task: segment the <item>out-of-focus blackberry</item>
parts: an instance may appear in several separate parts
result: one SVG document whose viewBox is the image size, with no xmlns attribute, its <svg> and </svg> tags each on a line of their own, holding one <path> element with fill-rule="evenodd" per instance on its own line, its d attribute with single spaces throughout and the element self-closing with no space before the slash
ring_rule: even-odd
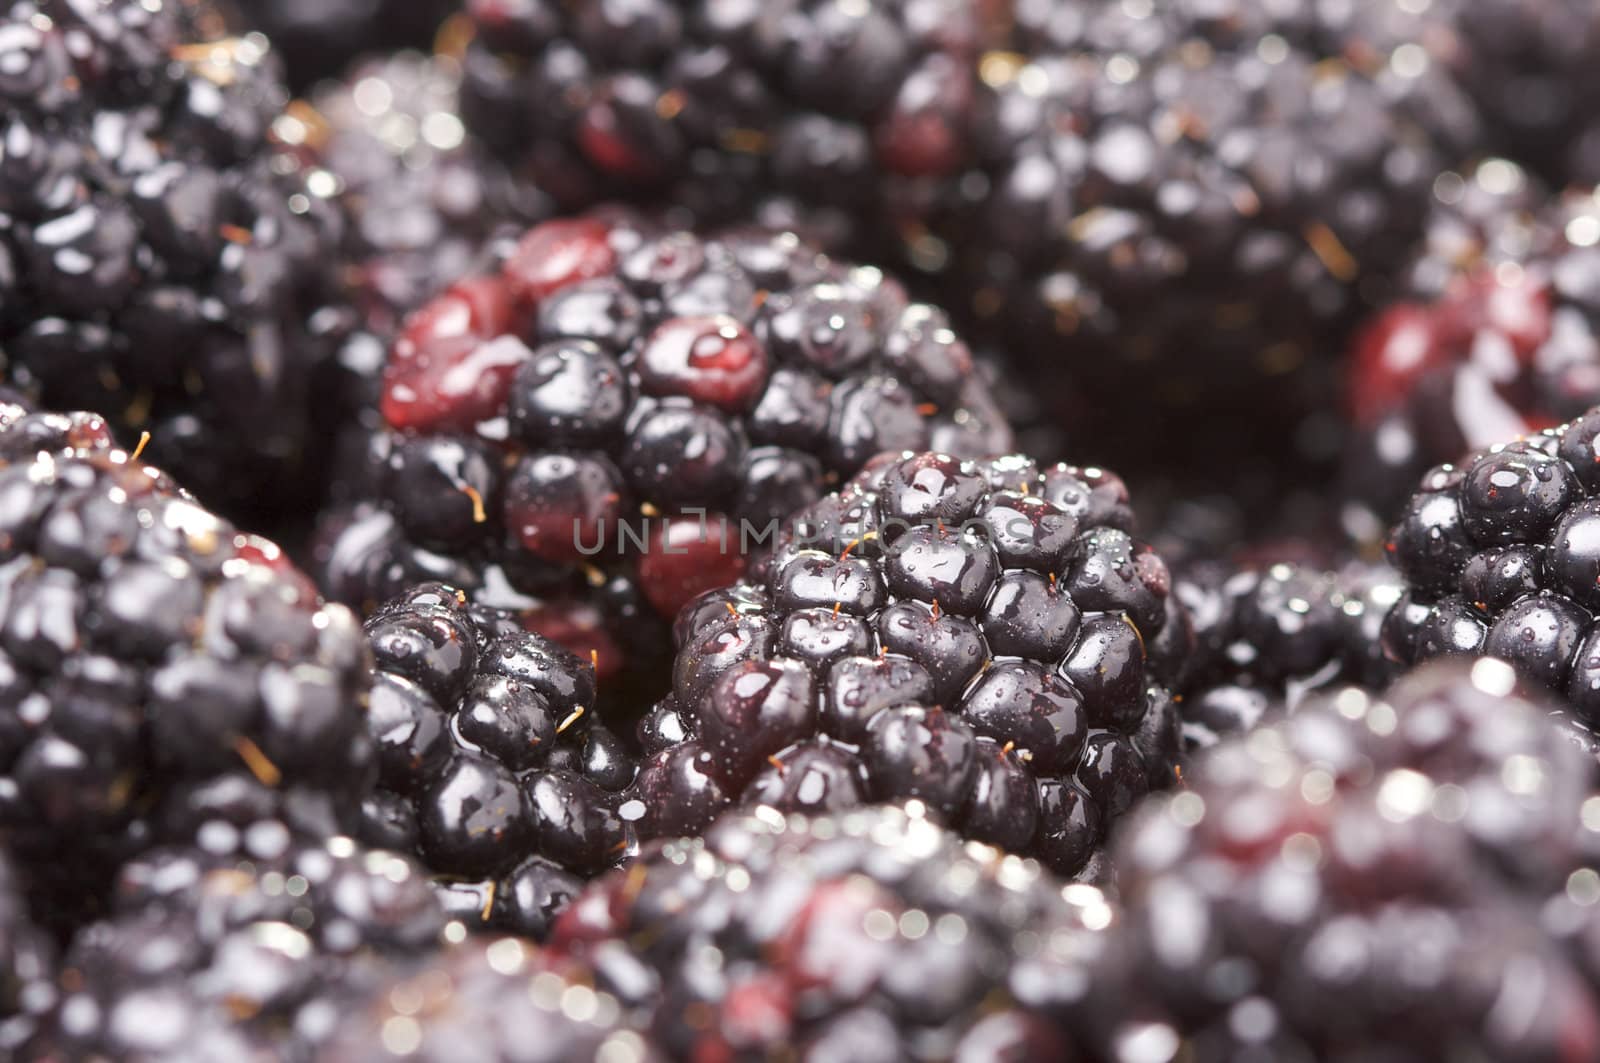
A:
<svg viewBox="0 0 1600 1063">
<path fill-rule="evenodd" d="M 101 410 L 128 439 L 150 430 L 150 454 L 216 507 L 266 521 L 313 501 L 320 467 L 320 432 L 312 414 L 312 380 L 333 349 L 322 333 L 338 296 L 333 270 L 343 220 L 324 194 L 328 182 L 269 144 L 267 130 L 288 96 L 263 38 L 235 35 L 206 0 L 7 1 L 0 5 L 0 136 L 5 146 L 0 175 L 0 339 L 11 382 L 51 406 Z"/>
<path fill-rule="evenodd" d="M 163 835 L 188 832 L 197 822 L 262 808 L 316 830 L 331 831 L 360 800 L 375 766 L 363 719 L 367 666 L 360 630 L 347 608 L 323 605 L 310 582 L 267 540 L 243 534 L 202 507 L 161 472 L 113 446 L 103 421 L 90 415 L 40 414 L 0 405 L 0 740 L 0 827 L 16 847 L 22 869 L 50 905 L 74 905 L 95 883 L 72 879 L 47 885 L 45 879 L 103 847 L 118 845 L 125 827 Z"/>
<path fill-rule="evenodd" d="M 250 26 L 265 33 L 284 60 L 290 85 L 301 92 L 318 80 L 340 76 L 358 56 L 425 47 L 433 40 L 436 31 L 457 6 L 452 0 L 234 0 Z"/>
<path fill-rule="evenodd" d="M 1108 452 L 1088 457 L 1170 469 L 1187 461 L 1199 475 L 1233 474 L 1247 460 L 1273 468 L 1331 455 L 1329 427 L 1317 419 L 1337 364 L 1335 342 L 1365 298 L 1379 296 L 1415 238 L 1431 181 L 1477 134 L 1472 107 L 1451 79 L 1418 45 L 1375 15 L 1385 5 L 1239 2 L 1131 4 L 1110 1 L 1089 5 L 1018 4 L 1020 54 L 988 53 L 982 60 L 974 163 L 928 228 L 950 248 L 953 312 L 990 320 L 1014 336 L 1010 347 L 1036 367 L 1073 374 L 1085 438 Z M 1132 396 L 1148 415 L 1125 415 Z"/>
<path fill-rule="evenodd" d="M 1552 938 L 1501 857 L 1512 854 L 1533 864 L 1560 850 L 1570 831 L 1581 831 L 1594 766 L 1546 725 L 1542 705 L 1514 693 L 1514 671 L 1500 661 L 1436 666 L 1408 677 L 1381 699 L 1356 691 L 1220 746 L 1201 759 L 1188 791 L 1143 806 L 1115 850 L 1124 908 L 1090 980 L 1103 1056 L 1116 1060 L 1359 1059 L 1583 1060 L 1600 1053 L 1600 1000 L 1560 941 Z"/>
<path fill-rule="evenodd" d="M 793 0 L 778 4 L 678 3 L 667 0 L 592 6 L 472 0 L 465 6 L 474 34 L 464 57 L 463 117 L 495 148 L 538 176 L 569 207 L 588 205 L 599 195 L 673 198 L 724 221 L 754 213 L 751 205 L 774 192 L 797 198 L 812 208 L 854 208 L 855 229 L 870 229 L 888 182 L 955 175 L 968 155 L 979 52 L 986 38 L 977 7 L 961 0 L 884 0 L 864 4 L 825 0 Z"/>
<path fill-rule="evenodd" d="M 936 446 L 960 454 L 999 452 L 1010 446 L 1010 431 L 973 368 L 970 352 L 939 310 L 909 301 L 902 288 L 877 270 L 836 263 L 790 233 L 750 229 L 707 235 L 659 227 L 641 216 L 615 211 L 541 224 L 524 235 L 498 273 L 462 280 L 410 318 L 390 354 L 380 408 L 387 426 L 372 442 L 370 501 L 331 518 L 318 552 L 325 588 L 341 601 L 375 603 L 423 579 L 442 579 L 471 593 L 480 604 L 560 615 L 565 602 L 588 603 L 621 653 L 601 653 L 602 670 L 640 660 L 681 604 L 701 591 L 735 582 L 751 542 L 882 450 Z M 582 656 L 596 644 L 579 635 Z"/>
<path fill-rule="evenodd" d="M 1453 655 L 1498 657 L 1512 662 L 1526 676 L 1565 694 L 1577 719 L 1594 729 L 1600 724 L 1600 628 L 1592 619 L 1600 604 L 1600 480 L 1600 408 L 1596 408 L 1567 424 L 1480 451 L 1456 465 L 1442 465 L 1426 473 L 1390 533 L 1387 549 L 1407 588 L 1382 625 L 1385 652 L 1404 664 Z"/>
<path fill-rule="evenodd" d="M 1084 989 L 1084 968 L 1113 912 L 1097 889 L 1062 885 L 1032 863 L 963 841 L 935 826 L 914 803 L 811 818 L 781 815 L 769 808 L 723 818 L 703 838 L 657 842 L 630 866 L 594 883 L 560 920 L 552 945 L 594 964 L 602 983 L 640 1011 L 662 1049 L 679 1059 L 757 1059 L 796 1049 L 809 1058 L 894 1059 L 1071 1058 L 1073 1033 L 1057 1018 Z"/>
<path fill-rule="evenodd" d="M 1397 669 L 1383 654 L 1380 637 L 1381 624 L 1405 589 L 1399 577 L 1386 566 L 1352 563 L 1334 572 L 1286 562 L 1238 568 L 1214 563 L 1183 573 L 1175 582 L 1173 594 L 1189 615 L 1195 633 L 1196 651 L 1188 661 L 1178 699 L 1186 746 L 1191 750 L 1215 744 L 1221 737 L 1253 728 L 1266 719 L 1294 710 L 1310 693 L 1340 684 L 1381 689 Z"/>
<path fill-rule="evenodd" d="M 1407 270 L 1404 299 L 1375 316 L 1354 339 L 1347 369 L 1348 405 L 1354 423 L 1344 477 L 1347 495 L 1382 512 L 1393 513 L 1424 470 L 1475 449 L 1570 420 L 1600 401 L 1600 202 L 1589 192 L 1575 191 L 1549 202 L 1534 182 L 1509 162 L 1490 159 L 1462 176 L 1447 174 L 1438 179 L 1425 245 Z"/>
<path fill-rule="evenodd" d="M 584 968 L 559 961 L 514 938 L 484 938 L 470 939 L 401 969 L 361 994 L 314 1057 L 320 1063 L 385 1063 L 402 1060 L 418 1063 L 453 1063 L 462 1059 L 490 1063 L 558 1063 L 565 1060 L 591 1059 L 617 1063 L 641 1063 L 659 1058 L 648 1041 L 622 1023 L 622 1010 L 612 995 L 595 991 Z"/>
<path fill-rule="evenodd" d="M 1188 622 L 1169 593 L 1170 577 L 1162 560 L 1133 536 L 1126 492 L 1118 477 L 1104 470 L 1039 466 L 1023 456 L 964 462 L 940 453 L 883 456 L 837 493 L 798 513 L 753 580 L 702 597 L 679 616 L 672 692 L 641 726 L 647 759 L 624 814 L 637 817 L 644 837 L 691 833 L 727 804 L 761 803 L 796 812 L 832 811 L 875 800 L 919 799 L 960 834 L 1039 858 L 1062 875 L 1100 875 L 1100 844 L 1111 824 L 1138 796 L 1171 780 L 1179 740 L 1177 714 L 1166 686 L 1188 651 Z"/>
<path fill-rule="evenodd" d="M 553 204 L 543 192 L 496 162 L 459 120 L 460 71 L 455 59 L 408 52 L 359 62 L 338 81 L 319 86 L 306 105 L 292 106 L 272 124 L 275 136 L 337 179 L 337 196 L 349 213 L 343 261 L 359 302 L 363 324 L 381 336 L 392 336 L 402 317 L 457 280 L 491 265 L 496 236 L 510 239 L 551 213 Z"/>
<path fill-rule="evenodd" d="M 472 605 L 464 594 L 441 584 L 424 584 L 386 604 L 365 626 L 378 665 L 367 722 L 377 745 L 381 786 L 366 804 L 365 838 L 373 844 L 417 854 L 437 876 L 449 909 L 469 921 L 542 937 L 550 919 L 590 876 L 617 864 L 629 851 L 632 835 L 618 813 L 619 793 L 634 780 L 636 761 L 614 736 L 596 722 L 595 665 L 526 630 L 511 613 Z"/>
<path fill-rule="evenodd" d="M 41 1017 L 48 1013 L 56 999 L 56 951 L 49 937 L 32 919 L 21 882 L 15 872 L 10 854 L 0 850 L 0 1049 L 13 1058 L 20 1057 L 37 1032 Z"/>
<path fill-rule="evenodd" d="M 1558 184 L 1600 182 L 1600 26 L 1600 11 L 1585 0 L 1448 0 L 1430 5 L 1417 5 L 1431 22 L 1429 48 L 1455 68 L 1483 114 L 1487 142 Z"/>
<path fill-rule="evenodd" d="M 241 835 L 203 837 L 201 846 L 155 849 L 130 863 L 121 871 L 113 913 L 79 932 L 63 960 L 61 1001 L 45 1033 L 44 1059 L 190 1060 L 303 1059 L 346 1021 L 344 1000 L 387 977 L 392 967 L 432 954 L 446 923 L 420 868 L 395 854 L 362 850 L 346 837 L 310 843 L 296 838 L 280 823 L 262 822 Z"/>
</svg>

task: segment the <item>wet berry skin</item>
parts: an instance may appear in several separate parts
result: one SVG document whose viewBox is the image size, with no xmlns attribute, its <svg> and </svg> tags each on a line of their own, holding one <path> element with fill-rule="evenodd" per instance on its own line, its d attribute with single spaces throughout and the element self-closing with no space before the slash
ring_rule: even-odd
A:
<svg viewBox="0 0 1600 1063">
<path fill-rule="evenodd" d="M 370 609 L 413 583 L 440 578 L 471 592 L 480 603 L 513 610 L 560 638 L 543 613 L 586 612 L 596 616 L 597 638 L 569 640 L 582 655 L 599 648 L 603 670 L 645 675 L 663 626 L 690 598 L 734 582 L 781 522 L 886 449 L 939 447 L 962 456 L 1004 451 L 1012 435 L 967 347 L 936 308 L 910 302 L 900 283 L 878 271 L 834 260 L 791 231 L 765 229 L 686 230 L 630 210 L 611 209 L 542 223 L 525 232 L 489 271 L 459 278 L 406 319 L 392 345 L 376 404 L 385 424 L 371 435 L 367 460 L 345 485 L 346 505 L 327 516 L 315 547 L 320 576 L 331 595 Z"/>
<path fill-rule="evenodd" d="M 1589 455 L 1600 413 L 1592 410 L 1574 421 L 1469 455 L 1459 466 L 1442 466 L 1428 473 L 1390 534 L 1387 552 L 1406 582 L 1406 594 L 1394 606 L 1382 629 L 1384 650 L 1403 665 L 1444 655 L 1491 656 L 1512 662 L 1523 675 L 1568 696 L 1579 720 L 1593 722 L 1600 704 L 1593 684 L 1596 606 L 1600 606 L 1600 521 L 1592 495 L 1595 476 Z"/>
<path fill-rule="evenodd" d="M 427 867 L 445 898 L 482 894 L 462 916 L 495 929 L 540 936 L 580 882 L 624 859 L 634 846 L 632 827 L 620 816 L 621 791 L 635 780 L 636 760 L 598 720 L 595 664 L 526 629 L 514 614 L 475 604 L 465 593 L 442 583 L 424 583 L 385 604 L 365 624 L 376 667 L 368 721 L 380 768 L 378 788 L 363 807 L 363 839 L 412 853 Z"/>
<path fill-rule="evenodd" d="M 1041 858 L 1061 874 L 1094 876 L 1103 835 L 1135 797 L 1170 781 L 1179 743 L 1177 711 L 1166 687 L 1191 651 L 1187 617 L 1171 595 L 1171 576 L 1157 554 L 1127 532 L 1126 491 L 1112 474 L 1064 465 L 1044 468 L 1020 456 L 967 461 L 938 451 L 883 456 L 830 496 L 799 512 L 745 582 L 693 601 L 679 617 L 673 691 L 641 725 L 640 740 L 661 752 L 641 771 L 636 797 L 642 837 L 701 828 L 718 805 L 766 802 L 788 811 L 837 810 L 868 801 L 917 801 L 959 833 Z"/>
</svg>

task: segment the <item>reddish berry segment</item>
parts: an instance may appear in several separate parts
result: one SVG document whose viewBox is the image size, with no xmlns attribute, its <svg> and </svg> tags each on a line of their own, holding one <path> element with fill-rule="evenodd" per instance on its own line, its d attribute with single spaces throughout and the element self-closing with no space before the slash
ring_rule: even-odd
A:
<svg viewBox="0 0 1600 1063">
<path fill-rule="evenodd" d="M 615 264 L 615 253 L 609 241 L 609 227 L 601 220 L 573 219 L 546 222 L 530 230 L 518 243 L 504 265 L 503 273 L 512 293 L 523 304 L 536 304 L 562 288 L 610 272 Z"/>
<path fill-rule="evenodd" d="M 679 395 L 733 412 L 747 411 L 757 401 L 767 382 L 768 361 L 765 351 L 750 332 L 730 316 L 675 318 L 662 323 L 645 341 L 637 364 L 644 392 L 655 395 Z"/>
</svg>

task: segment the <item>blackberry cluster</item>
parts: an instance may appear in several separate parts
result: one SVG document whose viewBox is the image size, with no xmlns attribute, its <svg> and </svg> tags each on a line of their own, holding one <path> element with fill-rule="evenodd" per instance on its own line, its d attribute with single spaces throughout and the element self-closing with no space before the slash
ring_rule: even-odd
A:
<svg viewBox="0 0 1600 1063">
<path fill-rule="evenodd" d="M 403 52 L 357 63 L 338 81 L 321 85 L 305 104 L 293 105 L 273 122 L 274 137 L 337 180 L 339 201 L 350 215 L 342 254 L 363 324 L 379 336 L 393 335 L 403 317 L 459 279 L 491 267 L 498 237 L 510 239 L 554 210 L 551 200 L 535 185 L 496 162 L 460 121 L 458 99 L 461 76 L 458 63 L 450 57 Z M 376 381 L 381 363 L 368 373 Z"/>
<path fill-rule="evenodd" d="M 962 840 L 936 827 L 914 803 L 809 819 L 764 809 L 719 820 L 703 837 L 652 844 L 632 866 L 596 882 L 558 923 L 553 947 L 593 964 L 602 982 L 638 1011 L 655 1040 L 675 1059 L 760 1059 L 797 1051 L 803 1059 L 1072 1059 L 1073 1035 L 1061 1016 L 1082 989 L 1087 964 L 1113 912 L 1097 889 L 1058 884 L 1035 865 Z"/>
<path fill-rule="evenodd" d="M 366 992 L 314 1055 L 315 1063 L 455 1063 L 461 1059 L 493 1063 L 557 1063 L 564 1060 L 592 1059 L 613 1063 L 638 1063 L 659 1058 L 652 1045 L 622 1022 L 622 1011 L 614 996 L 593 990 L 592 977 L 582 968 L 556 961 L 517 939 L 477 937 L 401 968 Z"/>
<path fill-rule="evenodd" d="M 312 382 L 330 354 L 324 310 L 340 300 L 332 270 L 343 220 L 324 195 L 326 179 L 271 147 L 266 133 L 288 97 L 273 58 L 260 36 L 229 36 L 229 26 L 206 0 L 7 1 L 0 5 L 0 135 L 5 145 L 0 174 L 0 342 L 11 383 L 50 406 L 102 410 L 126 439 L 150 431 L 150 455 L 224 511 L 266 520 L 309 507 L 315 496 L 318 428 L 311 414 Z"/>
<path fill-rule="evenodd" d="M 449 0 L 241 0 L 238 4 L 251 26 L 265 33 L 284 60 L 290 85 L 297 91 L 303 91 L 319 80 L 341 76 L 359 55 L 426 47 L 457 5 Z"/>
<path fill-rule="evenodd" d="M 1336 366 L 1330 343 L 1366 298 L 1379 296 L 1413 240 L 1433 177 L 1476 140 L 1476 116 L 1452 78 L 1374 4 L 1165 3 L 1132 5 L 1109 0 L 1089 5 L 1018 4 L 1016 32 L 1021 53 L 983 56 L 973 168 L 936 208 L 932 228 L 957 249 L 950 306 L 1006 328 L 1013 348 L 1035 368 L 1072 374 L 1085 408 L 1070 413 L 1108 452 L 1170 472 L 1188 462 L 1203 477 L 1236 473 L 1238 464 L 1326 458 L 1325 428 L 1315 419 Z M 1125 413 L 1129 396 L 1162 415 L 1160 432 Z"/>
<path fill-rule="evenodd" d="M 345 607 L 323 605 L 310 582 L 267 540 L 243 534 L 201 507 L 161 472 L 113 446 L 104 422 L 91 415 L 30 414 L 19 406 L 0 404 L 0 826 L 31 876 L 65 875 L 61 883 L 29 882 L 50 908 L 70 906 L 89 886 L 78 857 L 148 836 L 180 834 L 211 818 L 231 819 L 264 806 L 312 829 L 333 830 L 371 778 L 373 752 L 362 721 L 367 669 L 358 625 Z"/>
<path fill-rule="evenodd" d="M 343 999 L 386 979 L 393 967 L 431 955 L 446 923 L 420 868 L 393 854 L 363 851 L 345 837 L 312 842 L 296 838 L 280 823 L 263 822 L 240 834 L 207 837 L 201 846 L 153 849 L 121 869 L 113 913 L 79 932 L 63 960 L 61 1001 L 43 1035 L 45 1060 L 114 1059 L 131 1061 L 186 1060 L 304 1059 L 346 1022 Z"/>
<path fill-rule="evenodd" d="M 1419 669 L 1380 699 L 1354 690 L 1209 752 L 1196 769 L 1190 790 L 1143 807 L 1116 848 L 1124 910 L 1092 975 L 1099 1042 L 1107 1059 L 1249 1059 L 1582 1060 L 1600 1053 L 1600 984 L 1587 981 L 1577 954 L 1549 932 L 1543 898 L 1522 888 L 1521 874 L 1561 875 L 1571 840 L 1585 834 L 1594 853 L 1593 765 L 1545 725 L 1543 703 L 1517 693 L 1513 670 L 1498 660 Z M 1593 901 L 1591 870 L 1572 879 L 1572 896 Z"/>
<path fill-rule="evenodd" d="M 1344 477 L 1347 494 L 1386 514 L 1396 511 L 1417 479 L 1429 466 L 1455 460 L 1468 451 L 1568 421 L 1600 401 L 1600 205 L 1590 189 L 1552 200 L 1514 164 L 1490 159 L 1462 175 L 1445 174 L 1436 181 L 1427 239 L 1406 272 L 1403 299 L 1378 314 L 1354 337 L 1345 374 L 1353 429 Z"/>
<path fill-rule="evenodd" d="M 836 0 L 787 0 L 773 5 L 649 0 L 623 5 L 568 5 L 540 0 L 517 4 L 472 0 L 465 7 L 474 34 L 464 56 L 463 117 L 505 157 L 516 159 L 569 208 L 588 206 L 597 196 L 675 199 L 716 220 L 752 215 L 774 194 L 804 201 L 807 213 L 841 207 L 863 243 L 888 187 L 958 174 L 970 150 L 979 53 L 991 35 L 978 5 L 959 0 L 885 0 L 864 5 Z"/>
<path fill-rule="evenodd" d="M 22 883 L 9 853 L 0 850 L 0 1051 L 13 1058 L 18 1057 L 35 1036 L 42 1017 L 53 1007 L 56 997 L 56 949 L 47 934 L 32 920 Z"/>
<path fill-rule="evenodd" d="M 539 629 L 559 633 L 576 602 L 590 611 L 576 622 L 615 641 L 601 648 L 601 669 L 638 661 L 682 603 L 705 590 L 731 584 L 745 568 L 744 542 L 818 497 L 881 450 L 937 446 L 962 455 L 1005 450 L 1011 434 L 973 367 L 970 352 L 937 309 L 909 302 L 901 286 L 878 271 L 839 264 L 788 232 L 744 229 L 709 236 L 667 228 L 630 213 L 615 211 L 541 224 L 524 235 L 498 273 L 459 282 L 410 318 L 390 354 L 380 407 L 387 429 L 372 440 L 369 501 L 330 519 L 318 551 L 325 586 L 338 600 L 371 605 L 423 579 L 441 579 L 470 592 L 479 603 L 536 614 Z M 581 630 L 573 641 L 584 655 L 598 644 Z"/>
<path fill-rule="evenodd" d="M 1166 686 L 1189 649 L 1190 633 L 1162 559 L 1133 537 L 1126 489 L 1111 472 L 1060 465 L 1045 469 L 1021 456 L 967 462 L 939 453 L 883 457 L 835 494 L 800 512 L 755 579 L 702 597 L 679 616 L 672 692 L 640 726 L 647 758 L 635 787 L 642 835 L 692 834 L 729 803 L 761 803 L 791 812 L 826 813 L 870 801 L 915 798 L 965 836 L 1040 859 L 1061 874 L 1094 877 L 1102 872 L 1100 843 L 1114 820 L 1142 794 L 1170 782 L 1179 742 L 1177 714 Z"/>
<path fill-rule="evenodd" d="M 1442 465 L 1427 473 L 1390 533 L 1387 549 L 1407 588 L 1381 625 L 1384 652 L 1405 664 L 1451 655 L 1486 655 L 1510 661 L 1525 675 L 1565 694 L 1577 719 L 1592 729 L 1600 723 L 1600 629 L 1592 620 L 1600 602 L 1600 505 L 1593 497 L 1600 486 L 1600 410 L 1594 409 L 1568 424 L 1478 452 L 1457 465 Z"/>
<path fill-rule="evenodd" d="M 541 938 L 552 916 L 581 886 L 584 879 L 617 863 L 630 853 L 631 836 L 618 812 L 619 792 L 633 782 L 637 762 L 596 719 L 595 667 L 540 636 L 526 631 L 511 613 L 472 605 L 463 593 L 440 584 L 424 584 L 382 607 L 365 625 L 377 666 L 367 721 L 378 750 L 379 788 L 366 802 L 364 838 L 372 844 L 417 854 L 438 877 L 447 908 L 467 920 Z"/>
<path fill-rule="evenodd" d="M 1382 623 L 1405 589 L 1399 578 L 1386 566 L 1355 563 L 1333 572 L 1288 562 L 1259 566 L 1201 565 L 1174 581 L 1174 596 L 1189 616 L 1195 633 L 1196 650 L 1186 663 L 1178 700 L 1186 746 L 1191 750 L 1212 746 L 1227 735 L 1251 730 L 1267 719 L 1295 709 L 1310 694 L 1339 684 L 1379 690 L 1397 670 L 1382 652 L 1379 635 Z"/>
</svg>

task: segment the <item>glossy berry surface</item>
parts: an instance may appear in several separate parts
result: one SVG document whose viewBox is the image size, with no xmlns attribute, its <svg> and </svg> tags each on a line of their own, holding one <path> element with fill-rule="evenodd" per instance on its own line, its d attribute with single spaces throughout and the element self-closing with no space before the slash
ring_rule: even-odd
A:
<svg viewBox="0 0 1600 1063">
<path fill-rule="evenodd" d="M 1400 579 L 1388 566 L 1352 563 L 1330 572 L 1309 565 L 1284 562 L 1262 566 L 1205 563 L 1178 576 L 1173 592 L 1194 626 L 1196 650 L 1185 664 L 1178 702 L 1188 749 L 1209 747 L 1228 735 L 1249 730 L 1295 708 L 1314 692 L 1345 684 L 1380 690 L 1399 669 L 1382 652 L 1379 630 L 1405 589 Z"/>
<path fill-rule="evenodd" d="M 1197 763 L 1190 791 L 1153 801 L 1135 817 L 1116 850 L 1124 908 L 1095 972 L 1088 1015 L 1098 1016 L 1098 1038 L 1109 1058 L 1127 1058 L 1139 1044 L 1198 1061 L 1246 1058 L 1585 1059 L 1600 1049 L 1600 1000 L 1579 950 L 1549 930 L 1550 913 L 1571 903 L 1564 886 L 1587 881 L 1596 837 L 1588 820 L 1595 765 L 1546 725 L 1547 698 L 1517 693 L 1513 670 L 1500 661 L 1421 668 L 1382 696 L 1350 690 L 1273 726 L 1220 745 Z M 1497 1008 L 1519 997 L 1525 976 L 1542 987 L 1514 1023 L 1499 1022 Z M 1546 911 L 1540 885 L 1554 879 L 1561 901 Z"/>
<path fill-rule="evenodd" d="M 46 931 L 33 921 L 22 883 L 9 853 L 0 852 L 0 1047 L 10 1054 L 20 1054 L 38 1032 L 41 1019 L 53 1006 L 57 998 L 56 971 L 57 949 Z"/>
<path fill-rule="evenodd" d="M 523 627 L 510 613 L 474 605 L 460 592 L 441 584 L 423 584 L 383 606 L 365 625 L 376 666 L 368 720 L 380 770 L 379 787 L 364 806 L 364 837 L 373 844 L 416 853 L 435 875 L 451 914 L 523 934 L 542 936 L 551 917 L 588 877 L 620 862 L 629 852 L 633 835 L 618 814 L 619 792 L 634 780 L 635 758 L 596 720 L 595 666 Z"/>
<path fill-rule="evenodd" d="M 80 2 L 13 0 L 0 6 L 0 104 L 5 165 L 0 170 L 0 335 L 11 383 L 56 408 L 95 408 L 128 440 L 150 431 L 150 455 L 229 515 L 267 521 L 308 506 L 319 490 L 321 429 L 311 405 L 318 379 L 333 355 L 318 311 L 341 304 L 335 267 L 342 219 L 319 176 L 278 153 L 267 130 L 288 99 L 275 58 L 260 36 L 241 35 L 205 0 Z"/>
<path fill-rule="evenodd" d="M 1406 591 L 1382 626 L 1385 653 L 1405 664 L 1437 657 L 1488 655 L 1513 662 L 1522 674 L 1566 695 L 1575 716 L 1592 727 L 1600 716 L 1600 638 L 1592 617 L 1600 602 L 1600 503 L 1590 497 L 1599 485 L 1600 410 L 1593 410 L 1572 422 L 1472 454 L 1458 466 L 1444 465 L 1430 471 L 1407 503 L 1388 539 L 1388 555 L 1406 582 Z"/>
<path fill-rule="evenodd" d="M 264 805 L 312 829 L 329 830 L 341 822 L 373 776 L 373 754 L 361 711 L 368 680 L 359 628 L 346 608 L 324 605 L 310 584 L 267 539 L 245 535 L 195 502 L 160 471 L 114 447 L 103 422 L 91 416 L 31 413 L 0 405 L 0 511 L 0 597 L 6 602 L 0 632 L 0 746 L 4 767 L 0 820 L 48 904 L 67 910 L 95 886 L 85 874 L 56 890 L 44 881 L 104 846 L 121 846 L 124 827 L 181 837 L 235 800 Z"/>
<path fill-rule="evenodd" d="M 918 798 L 943 822 L 971 837 L 1038 858 L 1064 875 L 1100 873 L 1099 844 L 1112 823 L 1139 795 L 1170 781 L 1178 743 L 1177 714 L 1165 684 L 1188 647 L 1187 620 L 1170 596 L 1170 577 L 1161 559 L 1131 535 L 1132 519 L 1122 481 L 1104 470 L 1040 466 L 1021 456 L 967 462 L 938 452 L 882 456 L 837 493 L 796 514 L 753 580 L 700 598 L 679 616 L 672 692 L 641 726 L 647 753 L 634 799 L 623 806 L 647 836 L 691 832 L 725 804 L 766 803 L 786 811 L 819 813 L 879 800 Z"/>
<path fill-rule="evenodd" d="M 1083 885 L 1063 887 L 1033 863 L 970 844 L 934 826 L 916 803 L 813 817 L 783 816 L 770 809 L 725 817 L 700 838 L 656 843 L 633 866 L 596 882 L 562 918 L 552 945 L 593 965 L 601 982 L 634 1008 L 662 1048 L 676 1058 L 761 1058 L 791 1045 L 813 1055 L 858 1058 L 1061 1058 L 1073 1048 L 1072 1034 L 1060 1015 L 1084 977 L 1084 962 L 1113 912 L 1099 891 Z"/>
<path fill-rule="evenodd" d="M 633 661 L 686 600 L 739 578 L 752 540 L 771 539 L 773 523 L 814 500 L 881 450 L 940 446 L 962 455 L 1004 449 L 1011 438 L 962 341 L 937 309 L 909 302 L 899 284 L 876 270 L 836 263 L 790 233 L 755 229 L 705 235 L 658 226 L 640 215 L 613 211 L 544 223 L 526 232 L 497 273 L 462 280 L 411 316 L 390 353 L 379 406 L 387 427 L 373 439 L 369 499 L 326 527 L 319 556 L 326 588 L 339 599 L 370 605 L 420 579 L 441 578 L 473 593 L 477 601 L 529 613 L 579 602 L 600 616 L 599 629 Z M 600 646 L 603 670 L 623 662 Z M 574 645 L 585 656 L 598 645 L 579 636 Z"/>
</svg>

